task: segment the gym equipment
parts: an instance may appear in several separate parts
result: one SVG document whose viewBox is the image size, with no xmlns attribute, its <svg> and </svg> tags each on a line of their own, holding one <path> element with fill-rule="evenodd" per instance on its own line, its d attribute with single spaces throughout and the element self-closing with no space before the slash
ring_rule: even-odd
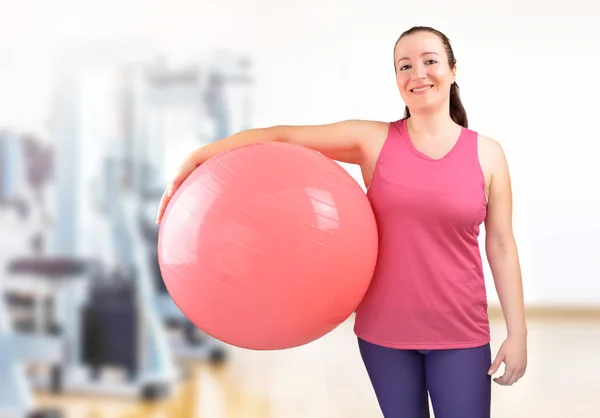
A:
<svg viewBox="0 0 600 418">
<path fill-rule="evenodd" d="M 160 231 L 158 251 L 161 271 L 168 291 L 183 313 L 202 330 L 220 340 L 239 347 L 262 350 L 291 348 L 308 343 L 330 332 L 351 315 L 362 299 L 370 283 L 377 259 L 378 233 L 375 219 L 370 203 L 358 183 L 337 163 L 319 153 L 296 145 L 276 142 L 247 145 L 213 157 L 196 169 L 178 189 L 166 210 Z"/>
<path fill-rule="evenodd" d="M 130 221 L 139 228 L 130 232 L 136 236 L 135 241 L 143 243 L 145 254 L 139 258 L 146 260 L 145 270 L 150 280 L 148 293 L 154 301 L 157 312 L 169 327 L 180 330 L 180 336 L 170 338 L 170 349 L 177 358 L 207 359 L 214 363 L 224 362 L 226 353 L 222 344 L 200 330 L 184 316 L 166 290 L 159 268 L 157 248 L 159 229 L 155 222 L 156 211 L 165 186 L 168 168 L 166 162 L 170 150 L 187 137 L 191 138 L 191 145 L 181 148 L 188 150 L 226 136 L 235 131 L 249 128 L 251 113 L 250 87 L 252 83 L 250 59 L 237 53 L 223 52 L 212 55 L 203 65 L 180 68 L 169 68 L 165 62 L 158 62 L 143 72 L 128 72 L 124 77 L 123 114 L 130 116 L 123 119 L 125 136 L 133 141 L 129 145 L 131 166 L 126 170 L 132 174 L 135 195 L 127 209 Z M 174 109 L 176 114 L 187 114 L 191 116 L 175 126 L 169 122 Z"/>
<path fill-rule="evenodd" d="M 15 253 L 30 245 L 35 252 L 40 249 L 44 218 L 37 216 L 38 208 L 43 215 L 43 199 L 41 194 L 37 193 L 46 181 L 47 169 L 37 158 L 40 143 L 34 137 L 20 135 L 16 133 L 4 133 L 0 138 L 0 172 L 0 186 L 5 203 L 12 203 L 21 213 L 21 217 L 15 220 L 4 221 L 0 238 L 0 277 L 0 417 L 13 418 L 49 418 L 62 416 L 58 410 L 37 408 L 31 394 L 25 366 L 32 363 L 51 366 L 51 385 L 57 387 L 60 383 L 59 376 L 56 372 L 66 356 L 66 345 L 63 339 L 55 333 L 47 316 L 44 303 L 35 304 L 32 310 L 36 313 L 39 320 L 31 326 L 11 318 L 11 308 L 25 305 L 22 294 L 34 295 L 39 299 L 47 298 L 49 290 L 45 283 L 27 280 L 9 280 L 12 267 L 5 262 Z"/>
<path fill-rule="evenodd" d="M 59 335 L 66 345 L 67 357 L 59 364 L 60 385 L 56 385 L 44 377 L 36 374 L 28 377 L 34 387 L 51 389 L 56 392 L 78 392 L 149 398 L 167 397 L 179 374 L 168 348 L 166 332 L 152 302 L 143 291 L 144 279 L 139 271 L 139 261 L 132 250 L 136 245 L 128 234 L 132 226 L 125 218 L 120 191 L 119 170 L 109 154 L 105 189 L 109 194 L 108 217 L 103 221 L 90 212 L 91 195 L 83 167 L 99 159 L 95 153 L 81 153 L 81 148 L 89 146 L 90 137 L 81 133 L 82 108 L 79 101 L 84 95 L 82 74 L 65 72 L 59 80 L 57 97 L 60 101 L 54 108 L 57 180 L 56 185 L 56 221 L 47 254 L 13 260 L 10 266 L 11 279 L 18 281 L 25 275 L 34 280 L 42 282 L 52 276 L 56 324 Z M 119 366 L 127 373 L 124 379 L 112 381 L 102 377 L 100 373 L 103 366 Z M 79 280 L 65 279 L 76 275 Z"/>
<path fill-rule="evenodd" d="M 41 362 L 47 364 L 57 364 L 61 362 L 64 356 L 64 345 L 61 339 L 53 336 L 35 335 L 18 332 L 14 330 L 9 319 L 4 297 L 0 297 L 0 417 L 7 418 L 58 418 L 62 415 L 58 411 L 50 409 L 41 409 L 36 407 L 30 392 L 29 384 L 23 363 L 34 362 Z M 4 295 L 4 286 L 0 286 L 0 292 Z"/>
<path fill-rule="evenodd" d="M 197 146 L 230 133 L 234 122 L 241 123 L 240 129 L 248 128 L 248 120 L 231 118 L 230 84 L 247 83 L 247 60 L 225 55 L 205 67 L 181 73 L 169 71 L 160 64 L 147 69 L 155 52 L 136 46 L 121 51 L 117 48 L 87 48 L 67 54 L 57 66 L 57 100 L 52 109 L 52 122 L 56 151 L 52 157 L 44 147 L 14 147 L 15 142 L 1 142 L 0 160 L 13 164 L 16 150 L 42 161 L 26 174 L 33 190 L 47 169 L 54 168 L 57 173 L 53 195 L 56 215 L 54 230 L 47 236 L 42 233 L 34 235 L 35 256 L 21 255 L 9 264 L 11 287 L 17 287 L 27 282 L 38 288 L 49 289 L 42 304 L 50 306 L 50 324 L 35 324 L 49 341 L 62 344 L 64 354 L 49 376 L 3 373 L 0 387 L 11 400 L 17 399 L 7 388 L 19 388 L 23 399 L 27 398 L 28 383 L 37 388 L 49 388 L 55 392 L 83 392 L 154 398 L 168 395 L 172 384 L 179 376 L 173 357 L 208 358 L 212 361 L 223 361 L 226 353 L 220 343 L 200 332 L 179 310 L 166 292 L 156 285 L 162 284 L 156 251 L 158 227 L 146 217 L 139 217 L 150 207 L 154 213 L 158 202 L 156 191 L 163 188 L 160 175 L 164 175 L 164 154 L 160 142 L 173 139 L 163 130 L 155 112 L 172 104 L 179 108 L 184 104 L 191 105 L 196 122 Z M 87 112 L 84 73 L 90 64 L 96 67 L 122 68 L 121 107 L 103 102 L 93 110 L 116 109 L 123 129 L 113 139 L 102 124 L 87 126 L 95 119 Z M 0 168 L 0 195 L 12 196 L 23 187 L 15 184 L 13 165 L 3 164 Z M 183 324 L 185 340 L 172 343 L 166 338 L 165 321 Z M 102 378 L 101 369 L 106 365 L 119 367 L 127 373 L 124 382 L 110 382 Z M 106 149 L 113 151 L 104 158 L 101 189 L 93 188 L 96 174 L 91 171 L 103 158 Z M 53 364 L 57 359 L 53 351 L 36 338 L 37 347 L 47 355 L 44 362 Z M 97 92 L 103 88 L 95 86 L 108 80 L 100 78 L 86 84 Z M 24 346 L 11 339 L 10 349 Z M 104 219 L 97 218 L 99 205 L 103 209 Z M 212 132 L 203 132 L 206 125 L 212 125 Z M 35 201 L 43 197 L 32 190 Z M 43 165 L 49 161 L 55 162 L 50 167 Z"/>
<path fill-rule="evenodd" d="M 64 360 L 66 353 L 66 346 L 62 338 L 51 332 L 44 332 L 42 328 L 51 329 L 43 303 L 34 305 L 33 309 L 40 321 L 27 329 L 12 317 L 10 309 L 18 302 L 23 305 L 22 301 L 15 297 L 18 294 L 35 295 L 37 299 L 43 299 L 50 292 L 45 284 L 27 280 L 17 281 L 9 280 L 10 266 L 7 266 L 5 260 L 22 247 L 27 247 L 30 230 L 36 231 L 38 226 L 28 220 L 22 223 L 5 222 L 1 227 L 2 233 L 0 237 L 0 401 L 0 417 L 13 418 L 42 418 L 61 417 L 59 411 L 37 408 L 31 393 L 25 366 L 29 364 L 42 364 L 50 366 L 53 373 L 59 364 Z M 60 384 L 54 372 L 51 377 L 54 385 Z"/>
<path fill-rule="evenodd" d="M 50 381 L 44 380 L 42 376 L 29 376 L 36 387 L 48 387 L 55 393 L 64 391 L 101 393 L 125 396 L 139 396 L 146 399 L 169 396 L 170 384 L 178 376 L 166 348 L 163 331 L 157 318 L 152 317 L 152 306 L 144 306 L 144 298 L 139 295 L 135 272 L 131 269 L 108 271 L 103 260 L 87 260 L 73 256 L 37 256 L 15 258 L 9 263 L 8 270 L 13 281 L 20 281 L 24 276 L 37 281 L 46 280 L 51 282 L 52 290 L 50 294 L 56 299 L 58 310 L 46 314 L 52 318 L 49 329 L 63 340 L 68 355 L 53 370 Z M 103 366 L 120 367 L 128 373 L 125 382 L 107 382 L 101 378 L 100 371 Z M 123 245 L 115 249 L 123 256 L 124 264 L 131 268 L 133 262 L 126 257 L 129 253 L 123 250 L 129 243 L 118 241 Z M 76 278 L 84 282 L 82 288 L 71 281 Z M 121 231 L 116 227 L 115 232 Z"/>
</svg>

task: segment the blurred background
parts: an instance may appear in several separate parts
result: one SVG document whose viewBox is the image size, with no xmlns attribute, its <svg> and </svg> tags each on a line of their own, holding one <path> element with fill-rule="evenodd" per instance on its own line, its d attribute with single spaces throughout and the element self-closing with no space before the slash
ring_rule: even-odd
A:
<svg viewBox="0 0 600 418">
<path fill-rule="evenodd" d="M 344 418 L 381 416 L 352 334 L 352 318 L 330 334 L 307 346 L 280 352 L 250 352 L 228 347 L 202 334 L 184 318 L 166 293 L 157 265 L 155 216 L 160 195 L 184 156 L 197 147 L 243 129 L 280 124 L 317 124 L 352 118 L 397 120 L 405 109 L 395 86 L 392 49 L 399 34 L 413 25 L 430 25 L 448 34 L 458 59 L 458 82 L 472 128 L 500 141 L 508 157 L 513 181 L 515 231 L 521 259 L 529 325 L 529 368 L 524 380 L 509 388 L 494 386 L 494 417 L 597 418 L 597 394 L 600 389 L 600 202 L 597 123 L 600 56 L 599 8 L 589 1 L 551 2 L 510 0 L 492 5 L 469 0 L 416 2 L 307 0 L 302 2 L 181 0 L 46 0 L 1 1 L 3 18 L 0 34 L 0 418 L 31 416 L 65 417 Z M 506 336 L 501 310 L 486 262 L 494 354 Z M 342 165 L 361 183 L 358 167 Z"/>
</svg>

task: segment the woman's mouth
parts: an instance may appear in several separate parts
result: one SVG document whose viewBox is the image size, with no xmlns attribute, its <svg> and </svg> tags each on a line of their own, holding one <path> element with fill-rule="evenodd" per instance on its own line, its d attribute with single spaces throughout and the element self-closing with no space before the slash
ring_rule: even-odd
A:
<svg viewBox="0 0 600 418">
<path fill-rule="evenodd" d="M 424 86 L 419 86 L 409 90 L 412 92 L 413 93 L 421 93 L 428 90 L 434 86 L 432 85 L 422 85 Z"/>
</svg>

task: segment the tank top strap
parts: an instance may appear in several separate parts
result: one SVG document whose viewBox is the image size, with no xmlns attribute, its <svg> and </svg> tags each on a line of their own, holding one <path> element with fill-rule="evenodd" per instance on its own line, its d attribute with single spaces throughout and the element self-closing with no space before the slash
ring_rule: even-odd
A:
<svg viewBox="0 0 600 418">
<path fill-rule="evenodd" d="M 481 168 L 479 158 L 478 136 L 479 137 L 478 133 L 467 128 L 463 128 L 461 133 L 460 142 L 457 144 L 454 157 L 463 165 L 467 166 L 476 172 L 481 172 Z"/>
<path fill-rule="evenodd" d="M 463 158 L 475 159 L 476 161 L 478 158 L 478 134 L 470 129 L 463 127 L 461 133 L 459 141 L 456 146 L 457 148 L 458 154 L 461 154 Z"/>
<path fill-rule="evenodd" d="M 391 158 L 397 159 L 400 152 L 404 151 L 403 148 L 406 148 L 403 124 L 403 119 L 402 119 L 389 122 L 389 125 L 387 137 L 381 150 L 378 159 L 378 164 L 386 162 Z"/>
<path fill-rule="evenodd" d="M 488 201 L 488 197 L 485 188 L 486 183 L 484 174 L 479 155 L 479 133 L 468 128 L 464 128 L 463 131 L 464 136 L 463 141 L 465 163 L 471 167 L 472 174 L 474 179 L 486 205 Z"/>
</svg>

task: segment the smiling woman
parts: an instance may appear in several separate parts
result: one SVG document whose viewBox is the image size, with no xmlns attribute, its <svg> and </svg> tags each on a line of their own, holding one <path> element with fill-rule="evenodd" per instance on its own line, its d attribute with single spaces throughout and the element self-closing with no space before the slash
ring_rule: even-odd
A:
<svg viewBox="0 0 600 418">
<path fill-rule="evenodd" d="M 512 227 L 512 197 L 508 167 L 501 147 L 497 142 L 469 129 L 465 110 L 460 99 L 456 82 L 456 60 L 447 37 L 431 27 L 414 27 L 402 34 L 393 48 L 397 87 L 406 105 L 405 118 L 391 122 L 352 120 L 313 126 L 277 126 L 243 131 L 194 150 L 180 165 L 180 170 L 165 191 L 158 210 L 157 223 L 161 221 L 166 207 L 177 189 L 194 170 L 213 156 L 250 143 L 276 141 L 292 143 L 316 150 L 332 159 L 359 166 L 377 222 L 379 235 L 377 266 L 367 293 L 356 311 L 354 328 L 360 353 L 384 416 L 396 416 L 399 410 L 411 417 L 426 416 L 429 396 L 437 417 L 487 418 L 491 413 L 491 377 L 503 361 L 506 365 L 504 374 L 493 381 L 510 386 L 524 375 L 526 364 L 526 333 L 520 269 Z M 478 239 L 480 224 L 486 225 L 486 250 L 507 325 L 508 336 L 492 363 L 485 283 Z"/>
</svg>

